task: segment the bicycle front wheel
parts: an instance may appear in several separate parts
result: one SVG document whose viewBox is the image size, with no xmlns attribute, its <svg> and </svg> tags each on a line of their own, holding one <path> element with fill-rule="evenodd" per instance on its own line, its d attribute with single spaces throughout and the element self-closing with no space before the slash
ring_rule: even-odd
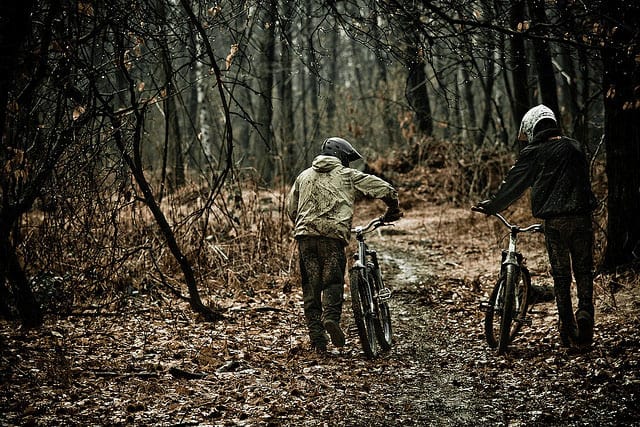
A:
<svg viewBox="0 0 640 427">
<path fill-rule="evenodd" d="M 373 358 L 377 356 L 379 352 L 376 333 L 373 295 L 371 287 L 368 281 L 363 268 L 353 268 L 350 272 L 350 290 L 352 307 L 354 318 L 357 328 L 361 346 L 367 358 Z"/>
<path fill-rule="evenodd" d="M 528 304 L 528 297 L 530 285 L 530 276 L 528 272 L 525 268 L 520 269 L 512 267 L 506 270 L 512 270 L 510 274 L 502 274 L 493 289 L 485 316 L 485 335 L 488 345 L 492 348 L 498 348 L 498 354 L 503 353 L 516 336 L 525 320 Z M 505 316 L 505 312 L 507 297 L 507 285 L 508 275 L 512 278 L 512 283 L 511 301 L 507 316 Z"/>
<path fill-rule="evenodd" d="M 375 329 L 378 342 L 382 350 L 386 351 L 391 349 L 393 332 L 392 331 L 391 316 L 388 302 L 383 299 L 385 297 L 382 293 L 389 293 L 389 291 L 384 287 L 381 276 L 380 270 L 371 267 L 367 269 L 370 284 L 373 283 L 374 295 L 374 300 L 377 311 L 375 318 Z"/>
<path fill-rule="evenodd" d="M 513 265 L 507 265 L 506 270 L 504 288 L 502 318 L 501 318 L 497 353 L 502 354 L 506 352 L 509 344 L 511 335 L 510 335 L 513 316 L 515 277 L 515 269 Z"/>
</svg>

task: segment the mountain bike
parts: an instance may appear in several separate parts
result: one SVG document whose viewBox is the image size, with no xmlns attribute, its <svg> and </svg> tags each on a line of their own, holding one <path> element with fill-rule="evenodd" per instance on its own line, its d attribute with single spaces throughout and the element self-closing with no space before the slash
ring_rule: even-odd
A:
<svg viewBox="0 0 640 427">
<path fill-rule="evenodd" d="M 373 220 L 363 227 L 359 226 L 351 230 L 355 233 L 357 244 L 357 252 L 353 255 L 354 263 L 350 270 L 350 287 L 351 303 L 361 345 L 366 357 L 371 358 L 377 357 L 381 351 L 386 351 L 391 348 L 392 340 L 392 329 L 390 312 L 388 301 L 391 296 L 391 291 L 384 284 L 376 251 L 370 248 L 365 241 L 365 235 L 380 227 L 394 225 L 384 222 L 381 216 Z"/>
<path fill-rule="evenodd" d="M 501 214 L 497 213 L 492 215 L 498 218 L 509 230 L 509 240 L 508 249 L 502 251 L 500 271 L 499 277 L 493 289 L 488 302 L 482 302 L 480 308 L 485 314 L 484 328 L 486 340 L 489 346 L 497 349 L 497 354 L 502 354 L 506 352 L 510 343 L 521 329 L 522 325 L 530 323 L 526 316 L 532 293 L 530 273 L 524 263 L 523 255 L 516 250 L 518 233 L 542 232 L 544 227 L 540 224 L 534 224 L 527 227 L 522 227 L 509 223 Z M 482 209 L 472 206 L 472 211 L 485 213 Z"/>
</svg>

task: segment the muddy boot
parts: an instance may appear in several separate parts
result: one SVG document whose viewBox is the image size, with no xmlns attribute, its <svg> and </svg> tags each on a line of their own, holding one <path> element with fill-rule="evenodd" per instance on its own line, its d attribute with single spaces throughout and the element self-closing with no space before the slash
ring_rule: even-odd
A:
<svg viewBox="0 0 640 427">
<path fill-rule="evenodd" d="M 593 330 L 594 322 L 593 317 L 588 311 L 580 309 L 576 314 L 577 332 L 577 339 L 576 341 L 578 345 L 587 347 L 591 345 L 593 341 Z"/>
<path fill-rule="evenodd" d="M 323 331 L 325 330 L 319 331 L 316 330 L 312 331 L 310 329 L 309 333 L 310 341 L 312 350 L 319 353 L 323 353 L 327 351 L 327 347 L 328 339 L 327 334 Z"/>
<path fill-rule="evenodd" d="M 327 341 L 317 341 L 313 342 L 312 340 L 311 345 L 311 350 L 316 353 L 319 354 L 323 354 L 327 352 Z"/>
<path fill-rule="evenodd" d="M 576 275 L 576 280 L 578 299 L 578 308 L 576 312 L 576 321 L 578 325 L 578 338 L 579 344 L 588 346 L 592 343 L 593 339 L 594 313 L 593 296 L 593 281 L 590 273 Z"/>
<path fill-rule="evenodd" d="M 312 349 L 322 351 L 326 351 L 327 344 L 328 342 L 328 338 L 321 320 L 321 314 L 317 312 L 313 312 L 311 313 L 305 313 L 307 324 L 308 332 Z"/>
<path fill-rule="evenodd" d="M 576 346 L 578 339 L 578 332 L 575 320 L 571 312 L 571 317 L 562 319 L 566 316 L 561 316 L 558 324 L 558 328 L 562 347 L 567 347 Z"/>
<path fill-rule="evenodd" d="M 326 330 L 331 338 L 332 343 L 337 347 L 344 347 L 345 343 L 345 335 L 340 326 L 338 322 L 331 320 L 325 320 L 323 324 Z"/>
<path fill-rule="evenodd" d="M 561 343 L 563 346 L 568 347 L 575 344 L 577 336 L 577 330 L 573 312 L 570 291 L 571 278 L 560 280 L 556 278 L 554 281 L 554 290 L 559 320 L 558 327 L 560 335 Z"/>
<path fill-rule="evenodd" d="M 340 320 L 342 308 L 344 287 L 343 283 L 336 283 L 328 286 L 323 293 L 323 324 L 324 328 L 328 333 L 331 338 L 332 343 L 337 347 L 343 347 L 345 344 L 345 335 L 340 326 Z"/>
<path fill-rule="evenodd" d="M 577 329 L 575 324 L 570 323 L 566 326 L 561 320 L 558 323 L 559 336 L 560 335 L 561 346 L 567 348 L 572 347 L 576 344 L 577 338 Z"/>
</svg>

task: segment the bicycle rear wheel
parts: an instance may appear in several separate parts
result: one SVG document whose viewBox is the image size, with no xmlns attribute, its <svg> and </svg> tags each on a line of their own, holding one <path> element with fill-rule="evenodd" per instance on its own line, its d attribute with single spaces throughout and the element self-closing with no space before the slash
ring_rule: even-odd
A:
<svg viewBox="0 0 640 427">
<path fill-rule="evenodd" d="M 352 308 L 361 346 L 367 358 L 373 358 L 378 355 L 379 349 L 377 341 L 374 315 L 373 311 L 373 297 L 372 290 L 366 278 L 364 268 L 353 268 L 350 272 L 350 289 Z"/>
<path fill-rule="evenodd" d="M 390 311 L 388 303 L 383 298 L 382 292 L 389 292 L 384 286 L 382 280 L 380 271 L 375 269 L 372 265 L 367 270 L 369 282 L 373 284 L 374 294 L 374 302 L 377 309 L 377 314 L 375 317 L 375 329 L 378 342 L 382 350 L 386 351 L 390 349 L 392 344 L 392 336 L 393 336 Z"/>
<path fill-rule="evenodd" d="M 498 348 L 498 354 L 502 353 L 506 350 L 508 345 L 516 336 L 525 320 L 528 304 L 528 298 L 530 283 L 530 276 L 528 272 L 525 268 L 514 268 L 512 274 L 514 284 L 508 318 L 505 318 L 506 285 L 507 275 L 505 274 L 501 275 L 491 294 L 485 316 L 485 335 L 488 345 L 492 348 Z M 504 330 L 504 336 L 501 335 Z"/>
</svg>

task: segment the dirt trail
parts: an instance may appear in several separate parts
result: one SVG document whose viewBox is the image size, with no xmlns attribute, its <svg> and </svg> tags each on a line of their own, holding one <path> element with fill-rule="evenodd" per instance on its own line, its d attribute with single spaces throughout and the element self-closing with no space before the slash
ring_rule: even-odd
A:
<svg viewBox="0 0 640 427">
<path fill-rule="evenodd" d="M 460 330 L 461 323 L 448 315 L 458 312 L 465 312 L 472 307 L 456 307 L 462 295 L 471 291 L 461 276 L 470 272 L 464 270 L 456 254 L 449 245 L 451 239 L 443 234 L 450 234 L 450 221 L 456 221 L 466 216 L 467 212 L 451 210 L 445 219 L 437 215 L 429 215 L 401 221 L 394 230 L 386 231 L 388 235 L 370 239 L 370 243 L 379 249 L 389 286 L 393 286 L 394 297 L 391 304 L 394 321 L 395 346 L 385 358 L 393 363 L 394 379 L 388 383 L 388 395 L 393 396 L 393 409 L 383 421 L 389 425 L 438 425 L 445 426 L 497 423 L 496 414 L 483 407 L 484 403 L 476 397 L 477 384 L 472 384 L 467 373 L 466 360 L 458 356 L 464 352 L 465 343 L 461 341 L 469 332 Z"/>
<path fill-rule="evenodd" d="M 380 253 L 387 283 L 393 291 L 391 305 L 395 339 L 393 348 L 376 361 L 363 358 L 347 298 L 342 325 L 347 329 L 347 347 L 322 356 L 310 352 L 303 319 L 300 288 L 285 276 L 269 280 L 263 289 L 222 289 L 213 297 L 228 313 L 227 321 L 213 324 L 198 321 L 186 304 L 158 295 L 158 289 L 128 297 L 126 311 L 109 315 L 80 315 L 67 318 L 47 317 L 45 326 L 37 331 L 22 331 L 15 324 L 0 322 L 0 426 L 19 425 L 299 426 L 338 425 L 358 426 L 633 425 L 640 419 L 640 392 L 638 284 L 618 278 L 622 287 L 614 303 L 598 280 L 596 343 L 590 352 L 575 355 L 560 348 L 556 334 L 554 304 L 541 304 L 507 356 L 495 356 L 484 342 L 479 302 L 485 299 L 495 277 L 501 231 L 488 219 L 461 209 L 435 207 L 411 212 L 393 228 L 386 228 L 368 240 Z M 521 241 L 536 282 L 548 281 L 543 247 L 539 237 Z M 376 213 L 360 211 L 359 224 Z"/>
<path fill-rule="evenodd" d="M 560 348 L 555 325 L 555 303 L 539 303 L 531 315 L 533 322 L 514 343 L 512 352 L 505 356 L 497 356 L 485 345 L 482 329 L 483 314 L 478 309 L 480 301 L 486 300 L 497 271 L 500 247 L 497 237 L 503 232 L 486 218 L 475 217 L 466 210 L 448 209 L 444 214 L 436 210 L 401 221 L 396 229 L 371 241 L 380 250 L 388 279 L 394 288 L 393 310 L 396 339 L 395 346 L 386 358 L 394 372 L 387 381 L 387 393 L 393 396 L 394 410 L 383 419 L 387 425 L 479 425 L 586 424 L 615 425 L 621 423 L 638 423 L 639 369 L 637 358 L 638 342 L 618 333 L 638 326 L 637 305 L 631 294 L 620 296 L 627 304 L 609 312 L 607 295 L 598 289 L 599 323 L 592 351 L 577 353 Z M 520 240 L 536 283 L 552 283 L 546 271 L 546 260 L 542 237 Z"/>
</svg>

